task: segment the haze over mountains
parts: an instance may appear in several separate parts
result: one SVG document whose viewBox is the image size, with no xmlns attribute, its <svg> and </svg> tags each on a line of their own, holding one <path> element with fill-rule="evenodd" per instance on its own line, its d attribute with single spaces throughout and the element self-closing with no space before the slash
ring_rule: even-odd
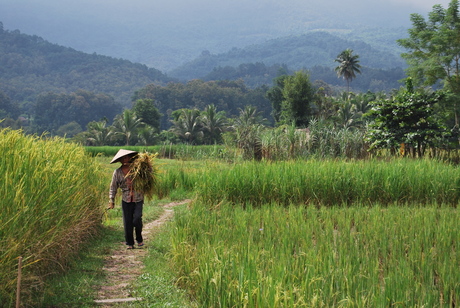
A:
<svg viewBox="0 0 460 308">
<path fill-rule="evenodd" d="M 0 20 L 6 29 L 13 30 L 18 29 L 23 33 L 40 36 L 51 42 L 89 53 L 96 53 L 141 63 L 168 73 L 199 57 L 204 50 L 213 55 L 228 52 L 234 47 L 241 48 L 288 36 L 298 36 L 313 30 L 323 30 L 349 40 L 362 40 L 375 48 L 390 51 L 396 56 L 399 50 L 394 40 L 403 37 L 406 30 L 410 25 L 410 13 L 426 15 L 434 4 L 440 4 L 447 8 L 448 0 L 345 0 L 282 0 L 236 0 L 232 1 L 216 0 L 177 0 L 161 1 L 135 0 L 131 1 L 111 0 L 81 0 L 77 1 L 63 0 L 59 1 L 51 0 L 0 0 Z"/>
</svg>

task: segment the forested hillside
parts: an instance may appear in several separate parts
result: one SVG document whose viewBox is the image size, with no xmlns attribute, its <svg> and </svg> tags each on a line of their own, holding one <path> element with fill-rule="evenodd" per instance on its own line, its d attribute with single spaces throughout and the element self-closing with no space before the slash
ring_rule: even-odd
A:
<svg viewBox="0 0 460 308">
<path fill-rule="evenodd" d="M 33 102 L 40 93 L 47 92 L 67 93 L 74 92 L 80 89 L 97 93 L 103 93 L 113 96 L 115 100 L 123 105 L 128 105 L 131 101 L 131 97 L 136 90 L 154 82 L 158 84 L 164 84 L 172 80 L 157 69 L 149 68 L 145 65 L 133 63 L 129 61 L 96 54 L 88 54 L 54 44 L 47 41 L 40 37 L 23 34 L 18 30 L 12 31 L 5 30 L 0 21 L 0 90 L 7 94 L 12 101 L 21 102 Z"/>
<path fill-rule="evenodd" d="M 398 55 L 387 50 L 381 51 L 361 41 L 347 40 L 326 32 L 310 32 L 310 33 L 298 36 L 293 36 L 274 39 L 262 44 L 252 45 L 245 48 L 234 48 L 228 52 L 214 55 L 208 52 L 203 52 L 200 57 L 182 66 L 171 72 L 171 76 L 186 80 L 196 78 L 202 78 L 206 80 L 219 79 L 229 79 L 242 78 L 251 86 L 256 86 L 262 83 L 266 84 L 275 77 L 279 68 L 291 70 L 307 69 L 310 71 L 312 80 L 322 80 L 333 85 L 343 85 L 342 81 L 337 78 L 333 68 L 336 64 L 334 60 L 341 51 L 350 48 L 360 56 L 360 63 L 364 68 L 365 77 L 360 81 L 358 77 L 353 88 L 360 91 L 370 90 L 375 91 L 389 90 L 399 87 L 398 80 L 404 77 L 403 69 L 406 65 L 403 59 Z"/>
<path fill-rule="evenodd" d="M 244 49 L 234 48 L 225 54 L 213 55 L 206 51 L 196 60 L 176 71 L 177 80 L 167 76 L 159 70 L 125 60 L 94 54 L 88 54 L 48 42 L 42 38 L 4 29 L 0 22 L 0 116 L 16 121 L 20 115 L 26 118 L 29 131 L 39 133 L 46 131 L 56 134 L 70 136 L 84 129 L 89 122 L 105 119 L 110 123 L 125 107 L 131 108 L 135 99 L 151 99 L 162 114 L 160 129 L 168 129 L 171 124 L 171 112 L 183 108 L 203 110 L 208 104 L 214 104 L 219 110 L 234 118 L 245 106 L 254 105 L 266 119 L 272 119 L 271 106 L 264 93 L 273 85 L 274 78 L 284 74 L 291 74 L 296 70 L 307 68 L 312 82 L 317 86 L 336 92 L 347 84 L 339 78 L 334 70 L 334 60 L 342 49 L 351 48 L 359 55 L 363 71 L 351 84 L 352 91 L 371 92 L 389 91 L 400 86 L 398 80 L 404 78 L 403 61 L 389 51 L 380 51 L 362 42 L 348 40 L 323 32 L 312 32 L 308 34 L 275 39 L 259 45 L 252 45 Z M 15 124 L 3 122 L 2 126 L 23 126 L 23 122 Z"/>
</svg>

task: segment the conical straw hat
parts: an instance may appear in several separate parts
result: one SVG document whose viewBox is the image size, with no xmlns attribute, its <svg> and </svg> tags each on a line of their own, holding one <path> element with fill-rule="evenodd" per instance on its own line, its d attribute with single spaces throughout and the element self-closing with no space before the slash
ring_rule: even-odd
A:
<svg viewBox="0 0 460 308">
<path fill-rule="evenodd" d="M 129 150 L 121 149 L 120 149 L 113 158 L 110 163 L 112 163 L 111 164 L 116 162 L 121 158 L 127 155 L 139 154 L 137 153 L 139 152 Z"/>
</svg>

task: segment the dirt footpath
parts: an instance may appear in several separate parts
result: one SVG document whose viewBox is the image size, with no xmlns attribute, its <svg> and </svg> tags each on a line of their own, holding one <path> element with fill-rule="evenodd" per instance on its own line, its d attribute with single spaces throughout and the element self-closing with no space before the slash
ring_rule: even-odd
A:
<svg viewBox="0 0 460 308">
<path fill-rule="evenodd" d="M 112 253 L 112 255 L 107 257 L 103 269 L 107 276 L 107 280 L 103 286 L 98 290 L 97 302 L 103 307 L 108 307 L 112 304 L 132 301 L 136 300 L 130 292 L 129 285 L 137 279 L 143 272 L 143 259 L 147 253 L 146 247 L 153 238 L 153 235 L 156 230 L 173 217 L 173 207 L 179 205 L 190 202 L 190 200 L 184 200 L 180 202 L 174 202 L 164 205 L 165 211 L 159 218 L 143 226 L 143 235 L 145 246 L 141 247 L 135 246 L 134 250 L 128 250 L 122 242 Z"/>
</svg>

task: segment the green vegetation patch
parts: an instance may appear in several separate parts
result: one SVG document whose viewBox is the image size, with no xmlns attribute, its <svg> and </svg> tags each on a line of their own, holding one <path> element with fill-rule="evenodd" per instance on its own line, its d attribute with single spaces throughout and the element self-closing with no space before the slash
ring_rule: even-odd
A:
<svg viewBox="0 0 460 308">
<path fill-rule="evenodd" d="M 208 168 L 196 182 L 197 186 L 196 190 L 199 200 L 212 206 L 224 200 L 229 201 L 237 205 L 242 204 L 260 205 L 268 203 L 276 203 L 282 205 L 297 204 L 342 205 L 350 205 L 354 203 L 371 204 L 379 203 L 383 205 L 400 204 L 449 204 L 456 207 L 460 199 L 460 174 L 457 167 L 445 163 L 429 160 L 396 159 L 389 161 L 374 160 L 356 161 L 332 160 L 318 160 L 278 162 L 268 163 L 248 162 L 227 166 Z"/>
<path fill-rule="evenodd" d="M 3 202 L 0 217 L 1 222 L 0 229 L 0 302 L 10 304 L 15 297 L 18 257 L 23 257 L 22 296 L 26 303 L 33 292 L 41 290 L 45 276 L 58 272 L 66 268 L 72 256 L 76 254 L 83 243 L 96 234 L 101 224 L 103 214 L 101 204 L 102 197 L 106 187 L 101 167 L 95 160 L 88 156 L 82 147 L 67 143 L 62 139 L 54 138 L 48 139 L 22 135 L 21 131 L 1 130 L 0 135 L 0 147 L 2 154 L 0 166 L 0 192 Z"/>
<path fill-rule="evenodd" d="M 184 210 L 176 214 L 172 238 L 173 268 L 178 270 L 179 283 L 204 307 L 380 307 L 389 306 L 422 307 L 452 306 L 459 300 L 460 288 L 460 274 L 458 270 L 460 255 L 456 247 L 460 230 L 458 223 L 460 216 L 456 209 L 442 206 L 412 207 L 388 206 L 314 207 L 293 206 L 281 207 L 276 204 L 267 204 L 260 207 L 236 207 L 225 202 L 213 209 L 196 202 L 189 211 Z"/>
</svg>

